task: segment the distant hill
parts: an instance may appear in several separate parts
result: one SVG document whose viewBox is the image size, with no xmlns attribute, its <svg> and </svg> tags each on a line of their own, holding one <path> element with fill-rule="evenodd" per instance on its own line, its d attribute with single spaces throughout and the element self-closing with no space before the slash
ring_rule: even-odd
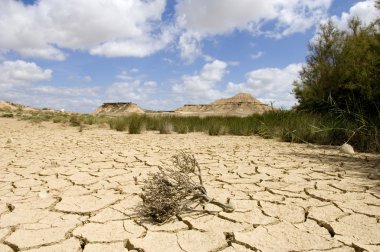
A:
<svg viewBox="0 0 380 252">
<path fill-rule="evenodd" d="M 273 109 L 273 108 L 261 102 L 249 94 L 247 93 L 240 93 L 230 98 L 226 98 L 217 100 L 209 104 L 188 104 L 173 111 L 169 112 L 146 110 L 142 109 L 136 104 L 129 102 L 125 102 L 105 103 L 96 110 L 95 114 L 112 115 L 118 116 L 122 115 L 126 115 L 134 113 L 141 114 L 147 113 L 148 114 L 170 114 L 184 116 L 211 116 L 215 115 L 226 116 L 247 116 L 253 114 L 260 114 Z"/>
<path fill-rule="evenodd" d="M 209 104 L 199 105 L 185 105 L 182 107 L 175 110 L 175 112 L 182 114 L 193 115 L 220 115 L 243 116 L 247 116 L 253 114 L 261 114 L 272 109 L 273 108 L 261 102 L 249 94 L 247 93 L 239 93 L 231 98 L 225 98 L 217 100 Z"/>
<path fill-rule="evenodd" d="M 133 113 L 142 114 L 146 112 L 136 104 L 129 102 L 116 102 L 114 103 L 105 103 L 101 106 L 97 108 L 95 114 L 113 115 L 117 116 L 126 115 Z"/>
<path fill-rule="evenodd" d="M 6 101 L 0 100 L 0 111 L 11 111 L 22 110 L 33 111 L 37 110 L 37 109 L 23 105 L 10 102 Z"/>
</svg>

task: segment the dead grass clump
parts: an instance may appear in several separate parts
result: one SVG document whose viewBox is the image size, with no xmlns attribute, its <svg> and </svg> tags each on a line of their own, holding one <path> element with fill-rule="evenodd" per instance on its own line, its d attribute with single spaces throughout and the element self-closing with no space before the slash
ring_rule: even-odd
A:
<svg viewBox="0 0 380 252">
<path fill-rule="evenodd" d="M 154 173 L 150 173 L 144 183 L 142 196 L 143 200 L 142 204 L 139 206 L 138 211 L 140 215 L 153 221 L 162 223 L 175 216 L 183 212 L 189 211 L 199 205 L 208 203 L 216 205 L 220 207 L 227 212 L 235 211 L 233 207 L 227 204 L 223 204 L 208 196 L 206 188 L 203 185 L 202 175 L 200 167 L 194 156 L 184 152 L 180 152 L 173 156 L 173 168 L 162 169 L 160 172 Z"/>
<path fill-rule="evenodd" d="M 166 121 L 163 121 L 163 122 L 159 124 L 159 130 L 160 134 L 171 134 L 173 131 L 173 126 L 170 122 Z"/>
</svg>

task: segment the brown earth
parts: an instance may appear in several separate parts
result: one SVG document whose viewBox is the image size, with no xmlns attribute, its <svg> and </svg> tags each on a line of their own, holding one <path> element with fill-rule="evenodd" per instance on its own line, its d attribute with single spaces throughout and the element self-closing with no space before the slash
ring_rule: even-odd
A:
<svg viewBox="0 0 380 252">
<path fill-rule="evenodd" d="M 380 251 L 380 183 L 378 179 L 379 155 L 359 153 L 352 156 L 341 153 L 335 148 L 310 145 L 292 144 L 263 139 L 255 136 L 210 136 L 201 133 L 160 135 L 156 132 L 149 132 L 139 135 L 131 135 L 102 128 L 88 128 L 79 133 L 77 128 L 50 123 L 35 124 L 14 119 L 0 118 L 0 251 L 182 251 L 340 251 Z M 203 169 L 205 186 L 210 196 L 224 203 L 229 197 L 237 209 L 231 213 L 222 212 L 218 207 L 207 205 L 205 211 L 198 209 L 162 225 L 142 222 L 134 210 L 140 202 L 141 182 L 148 173 L 171 165 L 170 157 L 179 150 L 185 150 L 193 152 Z"/>
<path fill-rule="evenodd" d="M 14 103 L 6 101 L 0 100 L 0 111 L 14 111 L 18 110 L 31 111 L 35 111 L 36 109 L 26 106 L 19 104 Z"/>
<path fill-rule="evenodd" d="M 186 105 L 182 107 L 175 110 L 175 112 L 182 114 L 189 115 L 216 115 L 239 116 L 247 116 L 253 114 L 261 114 L 267 111 L 274 110 L 269 106 L 261 102 L 249 94 L 245 93 L 240 93 L 230 98 L 220 99 L 213 102 L 209 104 L 201 105 Z"/>
<path fill-rule="evenodd" d="M 136 104 L 128 102 L 126 103 L 121 102 L 117 102 L 115 103 L 105 103 L 101 106 L 97 108 L 95 114 L 106 115 L 120 116 L 127 115 L 133 113 L 142 114 L 146 112 Z"/>
</svg>

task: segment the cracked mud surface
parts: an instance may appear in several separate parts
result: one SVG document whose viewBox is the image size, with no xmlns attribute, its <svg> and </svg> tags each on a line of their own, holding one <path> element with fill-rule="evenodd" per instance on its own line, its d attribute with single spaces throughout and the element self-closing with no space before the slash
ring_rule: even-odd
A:
<svg viewBox="0 0 380 252">
<path fill-rule="evenodd" d="M 0 251 L 171 251 L 331 251 L 335 252 L 352 251 L 380 251 L 380 204 L 379 155 L 361 154 L 350 156 L 341 153 L 335 148 L 284 143 L 257 137 L 221 136 L 213 137 L 200 133 L 161 135 L 155 132 L 133 135 L 100 128 L 89 128 L 79 133 L 77 128 L 48 123 L 34 125 L 29 122 L 1 118 L 0 123 Z M 194 153 L 203 170 L 204 183 L 209 195 L 222 202 L 230 198 L 236 209 L 233 213 L 224 213 L 217 206 L 207 205 L 204 211 L 199 210 L 179 216 L 173 221 L 160 225 L 143 222 L 136 216 L 135 207 L 140 203 L 141 183 L 148 173 L 156 171 L 171 164 L 170 157 L 179 150 L 186 150 Z"/>
</svg>

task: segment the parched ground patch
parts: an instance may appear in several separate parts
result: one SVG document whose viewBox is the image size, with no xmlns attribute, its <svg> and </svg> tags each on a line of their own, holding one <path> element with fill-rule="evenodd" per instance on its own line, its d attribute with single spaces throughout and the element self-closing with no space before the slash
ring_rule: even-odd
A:
<svg viewBox="0 0 380 252">
<path fill-rule="evenodd" d="M 284 143 L 257 137 L 215 136 L 199 133 L 162 135 L 154 132 L 135 135 L 99 128 L 89 128 L 80 132 L 75 128 L 49 123 L 34 124 L 13 119 L 0 118 L 0 251 L 201 251 L 380 251 L 380 181 L 376 180 L 380 165 L 380 155 L 366 154 L 346 155 L 338 152 L 337 148 Z M 185 150 L 194 154 L 202 168 L 204 184 L 210 195 L 222 203 L 228 200 L 235 206 L 235 212 L 227 213 L 215 206 L 198 207 L 192 212 L 181 215 L 164 224 L 156 225 L 143 221 L 136 213 L 135 209 L 142 201 L 140 197 L 142 183 L 149 173 L 171 165 L 170 158 L 179 150 Z"/>
</svg>

